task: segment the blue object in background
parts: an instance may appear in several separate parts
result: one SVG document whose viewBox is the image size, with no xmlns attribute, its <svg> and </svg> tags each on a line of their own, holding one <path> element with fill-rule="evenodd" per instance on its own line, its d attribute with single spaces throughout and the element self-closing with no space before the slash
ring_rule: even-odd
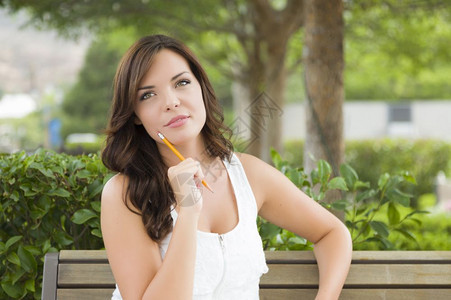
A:
<svg viewBox="0 0 451 300">
<path fill-rule="evenodd" d="M 50 146 L 55 149 L 56 148 L 60 148 L 62 144 L 61 133 L 60 135 L 61 125 L 61 120 L 57 118 L 55 118 L 50 121 L 48 125 L 49 139 Z"/>
</svg>

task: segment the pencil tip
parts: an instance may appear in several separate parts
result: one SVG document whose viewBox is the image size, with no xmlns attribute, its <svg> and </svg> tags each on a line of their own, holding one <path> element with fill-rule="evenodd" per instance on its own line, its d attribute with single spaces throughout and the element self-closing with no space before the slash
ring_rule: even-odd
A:
<svg viewBox="0 0 451 300">
<path fill-rule="evenodd" d="M 204 185 L 211 193 L 215 193 L 214 192 L 210 186 L 204 181 L 201 183 L 204 183 Z"/>
</svg>

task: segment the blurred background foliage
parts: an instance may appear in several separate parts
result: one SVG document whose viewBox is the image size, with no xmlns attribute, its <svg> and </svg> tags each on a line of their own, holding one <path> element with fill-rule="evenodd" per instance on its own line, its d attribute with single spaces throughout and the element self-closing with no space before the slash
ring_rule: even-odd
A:
<svg viewBox="0 0 451 300">
<path fill-rule="evenodd" d="M 247 1 L 220 1 L 204 0 L 196 2 L 195 9 L 186 9 L 184 1 L 140 1 L 134 0 L 120 1 L 86 1 L 82 2 L 64 1 L 12 1 L 2 0 L 0 5 L 13 12 L 25 9 L 30 13 L 30 24 L 43 29 L 56 28 L 63 35 L 73 39 L 88 33 L 94 35 L 83 66 L 76 82 L 71 87 L 65 87 L 61 112 L 63 120 L 62 138 L 74 132 L 88 132 L 101 133 L 105 126 L 111 95 L 112 79 L 119 59 L 132 42 L 142 35 L 154 33 L 170 34 L 184 40 L 199 55 L 226 110 L 233 111 L 232 83 L 237 79 L 237 66 L 246 66 L 246 57 L 236 35 L 233 31 L 239 20 L 253 17 L 246 9 Z M 344 84 L 346 100 L 375 100 L 398 101 L 425 99 L 451 99 L 451 86 L 448 79 L 451 73 L 451 53 L 448 48 L 451 37 L 450 15 L 451 7 L 446 1 L 380 0 L 345 1 L 345 79 Z M 304 98 L 301 61 L 303 48 L 303 28 L 294 33 L 288 42 L 286 62 L 287 68 L 286 102 L 302 102 Z M 23 143 L 23 149 L 34 149 L 40 145 L 32 140 Z M 283 0 L 272 0 L 271 5 L 275 8 L 283 8 L 287 2 Z"/>
</svg>

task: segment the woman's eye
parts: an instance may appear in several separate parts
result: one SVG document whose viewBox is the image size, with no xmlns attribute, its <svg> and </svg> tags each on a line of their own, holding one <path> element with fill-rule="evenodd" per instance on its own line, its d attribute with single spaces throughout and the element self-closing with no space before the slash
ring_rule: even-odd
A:
<svg viewBox="0 0 451 300">
<path fill-rule="evenodd" d="M 154 92 L 146 92 L 142 94 L 140 98 L 140 100 L 145 100 L 156 95 Z"/>
<path fill-rule="evenodd" d="M 181 80 L 176 83 L 176 87 L 183 86 L 185 86 L 191 83 L 190 82 L 189 80 Z"/>
</svg>

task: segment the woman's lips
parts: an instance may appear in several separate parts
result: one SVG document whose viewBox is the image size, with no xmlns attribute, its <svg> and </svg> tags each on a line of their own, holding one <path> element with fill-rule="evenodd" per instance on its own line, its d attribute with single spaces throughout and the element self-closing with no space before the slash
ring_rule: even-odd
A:
<svg viewBox="0 0 451 300">
<path fill-rule="evenodd" d="M 185 124 L 187 121 L 189 117 L 190 116 L 180 115 L 171 119 L 165 126 L 165 127 L 174 128 L 179 127 Z"/>
</svg>

